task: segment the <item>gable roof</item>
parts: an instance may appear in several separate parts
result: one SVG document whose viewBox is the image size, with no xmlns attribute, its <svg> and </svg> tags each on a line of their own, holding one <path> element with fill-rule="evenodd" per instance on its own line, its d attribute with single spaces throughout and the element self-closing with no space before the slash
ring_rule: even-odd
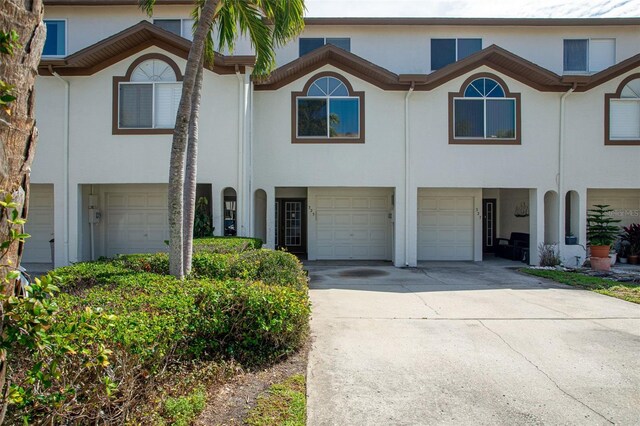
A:
<svg viewBox="0 0 640 426">
<path fill-rule="evenodd" d="M 568 84 L 562 82 L 560 76 L 495 45 L 490 46 L 464 59 L 446 66 L 441 69 L 429 74 L 409 74 L 397 75 L 354 54 L 331 45 L 325 45 L 277 69 L 266 79 L 255 81 L 255 90 L 276 90 L 308 74 L 325 65 L 331 65 L 386 90 L 407 90 L 413 83 L 416 90 L 431 90 L 453 79 L 484 65 L 513 78 L 541 91 L 564 91 Z"/>
<path fill-rule="evenodd" d="M 422 75 L 400 75 L 400 81 L 406 83 L 415 82 L 415 90 L 431 90 L 447 82 L 482 66 L 486 66 L 540 91 L 563 91 L 567 89 L 567 84 L 563 83 L 560 76 L 544 68 L 506 50 L 494 44 L 465 58 L 431 73 Z"/>
<path fill-rule="evenodd" d="M 347 51 L 332 45 L 327 44 L 304 55 L 293 61 L 278 68 L 267 77 L 262 79 L 255 79 L 255 90 L 276 90 L 326 65 L 331 65 L 385 90 L 404 90 L 406 85 L 399 82 L 398 75 L 388 70 Z"/>
<path fill-rule="evenodd" d="M 589 76 L 563 76 L 562 81 L 568 84 L 576 84 L 577 86 L 576 91 L 581 92 L 587 91 L 611 80 L 625 73 L 640 67 L 640 54 L 635 55 L 619 63 L 597 73 Z"/>
<path fill-rule="evenodd" d="M 149 47 L 157 46 L 186 60 L 192 42 L 146 21 L 142 21 L 137 24 L 99 42 L 61 59 L 43 59 L 39 65 L 39 75 L 51 75 L 51 68 L 61 75 L 74 76 L 82 76 L 91 75 Z M 214 64 L 207 64 L 207 68 L 219 74 L 228 74 L 235 73 L 237 67 L 243 73 L 245 66 L 253 66 L 255 62 L 255 56 L 226 56 L 216 52 L 214 56 Z"/>
</svg>

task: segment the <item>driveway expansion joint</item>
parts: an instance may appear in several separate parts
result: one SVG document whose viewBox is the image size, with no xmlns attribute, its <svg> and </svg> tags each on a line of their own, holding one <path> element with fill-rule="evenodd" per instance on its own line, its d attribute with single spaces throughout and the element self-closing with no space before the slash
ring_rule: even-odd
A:
<svg viewBox="0 0 640 426">
<path fill-rule="evenodd" d="M 499 338 L 508 348 L 521 357 L 547 378 L 557 389 L 567 396 L 580 404 L 606 421 L 610 424 L 615 424 L 615 422 L 611 420 L 585 403 L 569 393 L 565 390 L 548 374 L 543 370 L 536 364 L 529 359 L 521 352 L 516 349 L 512 346 L 497 332 L 488 327 L 481 319 L 477 321 L 487 330 Z"/>
</svg>

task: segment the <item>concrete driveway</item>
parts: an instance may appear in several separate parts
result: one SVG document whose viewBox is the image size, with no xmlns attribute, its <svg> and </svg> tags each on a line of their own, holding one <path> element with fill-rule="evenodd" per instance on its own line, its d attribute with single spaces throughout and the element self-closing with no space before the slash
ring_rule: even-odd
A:
<svg viewBox="0 0 640 426">
<path fill-rule="evenodd" d="M 418 270 L 404 270 L 386 266 L 309 266 L 313 308 L 311 349 L 308 373 L 308 425 L 517 425 L 560 424 L 565 425 L 640 424 L 640 305 L 522 275 L 512 270 L 487 264 L 459 263 L 435 263 Z"/>
</svg>

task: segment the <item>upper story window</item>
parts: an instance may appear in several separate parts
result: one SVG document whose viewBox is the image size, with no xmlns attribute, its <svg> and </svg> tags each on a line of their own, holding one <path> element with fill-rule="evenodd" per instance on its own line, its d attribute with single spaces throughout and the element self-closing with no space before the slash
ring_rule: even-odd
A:
<svg viewBox="0 0 640 426">
<path fill-rule="evenodd" d="M 314 50 L 324 46 L 326 44 L 330 44 L 340 48 L 347 51 L 350 51 L 350 38 L 333 38 L 330 37 L 326 38 L 299 38 L 299 56 L 302 56 Z"/>
<path fill-rule="evenodd" d="M 564 50 L 563 53 L 563 66 L 564 72 L 571 73 L 594 73 L 605 69 L 615 64 L 615 39 L 565 39 L 563 43 Z"/>
<path fill-rule="evenodd" d="M 297 143 L 364 143 L 364 92 L 354 92 L 348 81 L 338 74 L 331 72 L 323 72 L 313 77 L 305 86 L 302 92 L 292 92 L 292 142 Z"/>
<path fill-rule="evenodd" d="M 460 93 L 449 93 L 450 138 L 449 143 L 454 144 L 520 144 L 520 94 L 514 94 L 509 92 L 505 83 L 495 75 L 485 73 L 481 73 L 469 79 L 463 84 Z"/>
<path fill-rule="evenodd" d="M 182 76 L 176 64 L 166 56 L 158 54 L 149 54 L 137 59 L 131 66 L 124 77 L 114 77 L 114 123 L 113 134 L 150 133 L 171 133 L 175 123 L 176 114 L 182 91 Z"/>
<path fill-rule="evenodd" d="M 482 39 L 476 38 L 463 39 L 431 39 L 431 70 L 435 71 L 448 65 L 464 58 L 478 51 L 482 50 Z"/>
<path fill-rule="evenodd" d="M 45 44 L 43 49 L 42 56 L 66 56 L 66 20 L 44 20 L 45 26 L 46 24 L 47 34 Z"/>
<path fill-rule="evenodd" d="M 173 33 L 189 40 L 193 40 L 193 31 L 194 19 L 154 19 L 153 23 L 158 26 L 165 30 Z"/>
<path fill-rule="evenodd" d="M 634 74 L 625 79 L 620 85 L 616 93 L 605 95 L 605 144 L 610 145 L 640 145 L 640 74 Z"/>
</svg>

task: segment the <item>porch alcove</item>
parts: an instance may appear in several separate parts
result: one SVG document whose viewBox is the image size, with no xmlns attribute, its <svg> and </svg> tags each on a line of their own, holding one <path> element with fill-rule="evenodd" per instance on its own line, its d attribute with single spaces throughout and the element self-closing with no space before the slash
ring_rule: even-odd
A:
<svg viewBox="0 0 640 426">
<path fill-rule="evenodd" d="M 572 238 L 565 239 L 568 245 L 580 244 L 579 237 L 580 234 L 579 229 L 579 221 L 581 208 L 580 206 L 579 193 L 570 189 L 565 195 L 565 238 L 571 236 Z"/>
<path fill-rule="evenodd" d="M 559 229 L 558 206 L 558 194 L 554 191 L 546 191 L 544 198 L 544 244 L 559 244 Z"/>
<path fill-rule="evenodd" d="M 222 235 L 227 236 L 235 236 L 237 233 L 237 194 L 235 189 L 231 187 L 227 187 L 222 191 L 223 198 L 222 202 L 223 212 Z"/>
<path fill-rule="evenodd" d="M 267 193 L 262 189 L 257 189 L 254 193 L 254 217 L 253 236 L 262 240 L 263 244 L 267 244 Z"/>
</svg>

